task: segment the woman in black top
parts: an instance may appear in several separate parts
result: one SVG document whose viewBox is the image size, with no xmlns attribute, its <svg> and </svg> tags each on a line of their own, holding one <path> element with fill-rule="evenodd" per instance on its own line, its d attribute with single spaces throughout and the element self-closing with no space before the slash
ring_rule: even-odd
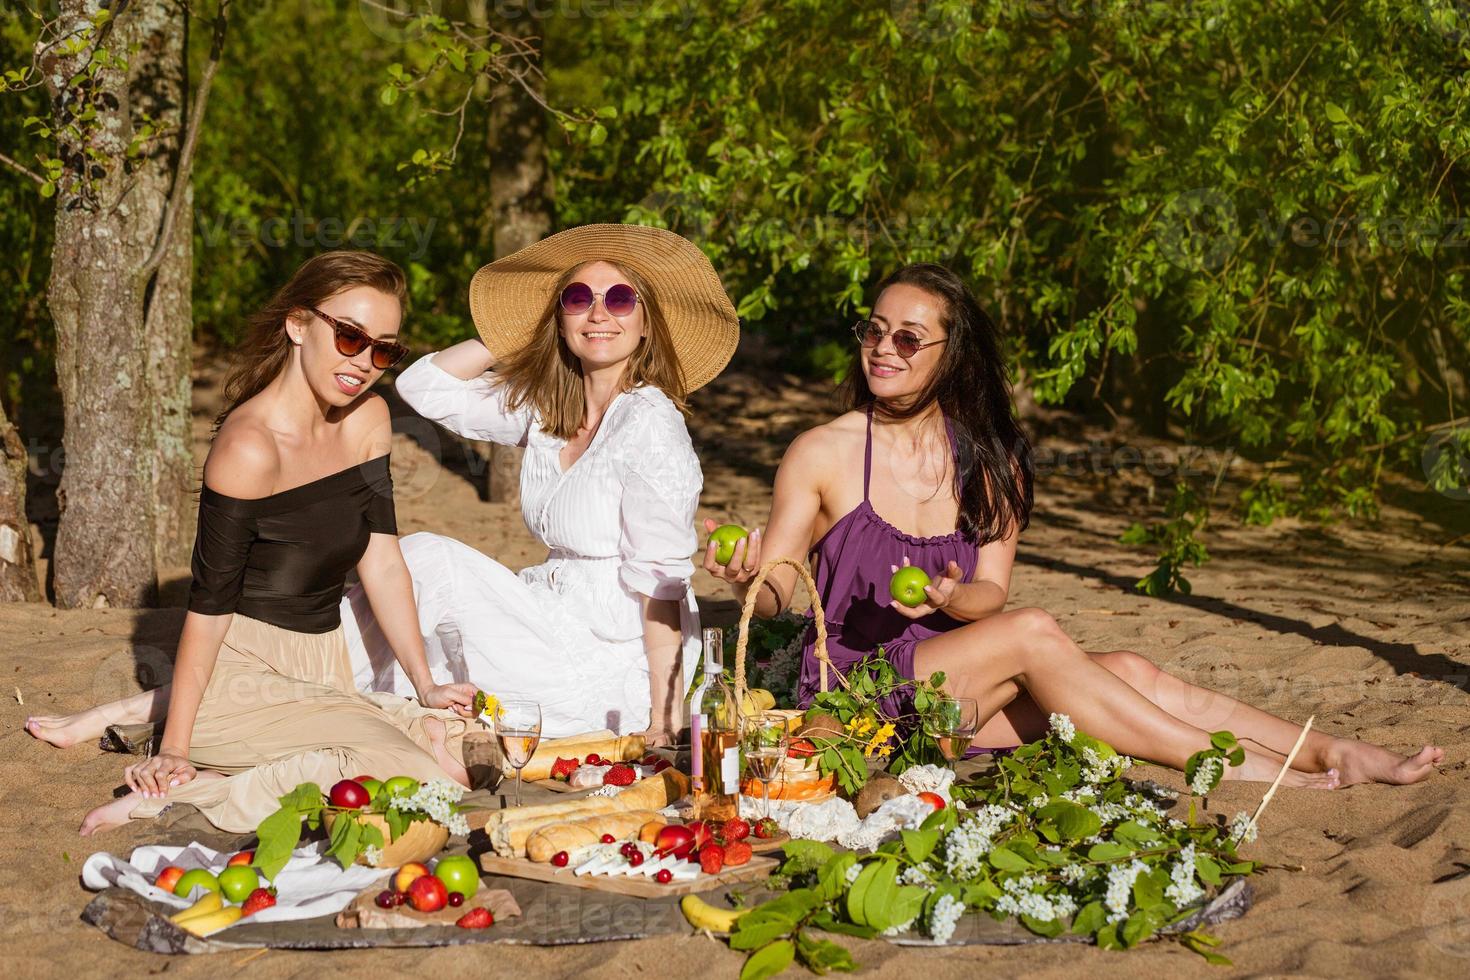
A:
<svg viewBox="0 0 1470 980">
<path fill-rule="evenodd" d="M 429 673 L 418 629 L 411 580 L 397 543 L 388 454 L 391 424 L 385 402 L 363 392 L 405 352 L 397 342 L 406 283 L 397 265 L 366 252 L 332 252 L 308 261 L 253 321 L 244 358 L 226 385 L 226 404 L 204 471 L 188 613 L 180 640 L 160 753 L 125 770 L 131 794 L 91 811 L 80 829 L 86 835 L 158 813 L 171 802 L 189 802 L 223 831 L 248 832 L 278 806 L 278 797 L 306 780 L 325 786 L 359 774 L 467 781 L 462 748 L 475 689 L 469 684 L 436 685 Z M 386 695 L 362 695 L 355 690 L 338 612 L 347 572 L 354 566 L 420 703 Z"/>
</svg>

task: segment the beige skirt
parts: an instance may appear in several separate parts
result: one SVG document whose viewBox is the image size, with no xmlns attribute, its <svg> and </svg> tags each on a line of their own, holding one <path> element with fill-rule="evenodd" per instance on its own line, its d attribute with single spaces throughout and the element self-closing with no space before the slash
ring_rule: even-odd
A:
<svg viewBox="0 0 1470 980">
<path fill-rule="evenodd" d="M 464 738 L 472 723 L 448 710 L 428 709 L 396 695 L 358 693 L 354 687 L 348 652 L 341 627 L 324 634 L 300 633 L 234 614 L 196 716 L 188 758 L 198 769 L 227 774 L 225 778 L 199 778 L 171 790 L 164 799 L 144 800 L 132 813 L 133 818 L 153 817 L 173 802 L 195 805 L 213 825 L 227 832 L 250 832 L 279 805 L 277 799 L 303 782 L 314 782 L 325 791 L 341 779 L 367 775 L 380 779 L 403 774 L 418 780 L 451 779 L 436 762 L 425 724 L 435 718 L 444 726 L 444 743 L 452 758 L 464 763 Z"/>
</svg>

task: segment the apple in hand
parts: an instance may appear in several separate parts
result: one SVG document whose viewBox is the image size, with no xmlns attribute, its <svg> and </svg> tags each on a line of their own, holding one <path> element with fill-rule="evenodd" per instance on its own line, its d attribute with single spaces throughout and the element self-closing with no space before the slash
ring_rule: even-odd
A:
<svg viewBox="0 0 1470 980">
<path fill-rule="evenodd" d="M 924 589 L 932 583 L 927 573 L 915 566 L 905 566 L 899 568 L 892 576 L 889 586 L 890 596 L 901 604 L 910 608 L 915 608 L 925 603 L 928 598 Z"/>
<path fill-rule="evenodd" d="M 727 524 L 717 527 L 710 535 L 709 540 L 716 544 L 715 560 L 721 565 L 727 565 L 732 558 L 737 543 L 748 536 L 747 530 L 740 525 Z"/>
<path fill-rule="evenodd" d="M 329 793 L 329 800 L 332 806 L 347 809 L 358 809 L 368 806 L 371 801 L 369 791 L 360 783 L 351 779 L 345 779 L 334 784 Z"/>
</svg>

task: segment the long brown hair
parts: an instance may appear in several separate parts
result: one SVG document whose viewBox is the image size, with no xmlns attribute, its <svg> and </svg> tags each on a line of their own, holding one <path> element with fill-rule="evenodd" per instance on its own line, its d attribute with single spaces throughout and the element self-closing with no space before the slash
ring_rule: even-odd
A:
<svg viewBox="0 0 1470 980">
<path fill-rule="evenodd" d="M 406 279 L 400 267 L 390 260 L 366 251 L 338 250 L 317 255 L 304 263 L 264 306 L 248 318 L 248 331 L 224 384 L 224 408 L 214 421 L 216 430 L 235 408 L 261 391 L 279 375 L 289 361 L 292 346 L 284 328 L 285 321 L 293 313 L 317 306 L 343 290 L 357 286 L 369 286 L 397 298 L 402 307 L 407 297 Z"/>
<path fill-rule="evenodd" d="M 580 362 L 570 351 L 560 334 L 557 299 L 579 270 L 599 259 L 581 262 L 561 275 L 541 316 L 541 326 L 525 347 L 508 355 L 494 370 L 507 389 L 507 404 L 513 411 L 528 405 L 538 414 L 542 430 L 562 439 L 572 439 L 584 423 L 586 411 L 585 392 Z M 627 391 L 645 384 L 659 389 L 687 416 L 686 385 L 665 319 L 653 288 L 636 271 L 611 261 L 637 293 L 644 314 L 645 338 L 630 358 L 623 375 L 622 390 Z"/>
<path fill-rule="evenodd" d="M 874 305 L 888 287 L 902 283 L 922 289 L 942 301 L 941 325 L 948 337 L 933 377 L 910 405 L 900 408 L 879 402 L 870 390 L 861 366 L 861 352 L 856 353 L 844 386 L 849 409 L 872 408 L 876 418 L 890 421 L 917 418 L 937 402 L 951 426 L 956 446 L 955 494 L 960 504 L 959 530 L 982 545 L 1027 528 L 1034 500 L 1032 447 L 1013 409 L 1010 378 L 1001 351 L 999 331 L 964 281 L 952 271 L 938 264 L 922 263 L 903 267 L 884 279 L 874 292 Z"/>
</svg>

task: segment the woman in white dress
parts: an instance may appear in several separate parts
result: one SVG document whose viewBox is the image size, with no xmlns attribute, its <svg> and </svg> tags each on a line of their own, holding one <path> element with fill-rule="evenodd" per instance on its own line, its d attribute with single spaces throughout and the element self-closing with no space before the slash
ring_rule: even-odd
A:
<svg viewBox="0 0 1470 980">
<path fill-rule="evenodd" d="M 399 376 L 396 389 L 413 409 L 464 437 L 526 448 L 521 476 L 522 510 L 527 526 L 551 550 L 545 562 L 517 573 L 456 540 L 428 532 L 407 535 L 399 543 L 412 580 L 421 632 L 435 683 L 468 681 L 502 699 L 532 699 L 541 705 L 545 738 L 603 729 L 643 733 L 651 746 L 668 743 L 678 728 L 684 693 L 698 660 L 699 614 L 689 585 L 697 543 L 694 518 L 703 478 L 684 421 L 685 397 L 723 371 L 738 342 L 738 318 L 711 264 L 697 247 L 672 232 L 639 226 L 594 224 L 562 232 L 479 269 L 470 286 L 471 312 L 480 337 L 422 358 Z M 343 627 L 360 691 L 413 693 L 359 586 L 342 598 Z M 61 719 L 39 719 L 32 733 L 61 746 L 99 735 L 106 725 L 159 719 L 168 694 L 150 692 Z"/>
<path fill-rule="evenodd" d="M 738 319 L 713 269 L 698 248 L 671 232 L 638 226 L 606 225 L 570 229 L 480 269 L 471 284 L 471 310 L 480 337 L 422 358 L 398 376 L 397 391 L 415 411 L 463 437 L 525 448 L 520 483 L 523 516 L 531 532 L 550 549 L 547 561 L 517 573 L 456 540 L 430 533 L 411 534 L 400 543 L 414 582 L 420 625 L 435 677 L 471 681 L 502 699 L 527 698 L 541 704 L 544 735 L 557 737 L 600 728 L 643 733 L 652 745 L 668 743 L 679 726 L 682 698 L 697 661 L 700 625 L 690 581 L 701 473 L 684 421 L 684 397 L 722 371 L 738 341 Z M 362 594 L 344 598 L 345 621 L 360 688 L 406 692 L 407 683 Z"/>
</svg>

